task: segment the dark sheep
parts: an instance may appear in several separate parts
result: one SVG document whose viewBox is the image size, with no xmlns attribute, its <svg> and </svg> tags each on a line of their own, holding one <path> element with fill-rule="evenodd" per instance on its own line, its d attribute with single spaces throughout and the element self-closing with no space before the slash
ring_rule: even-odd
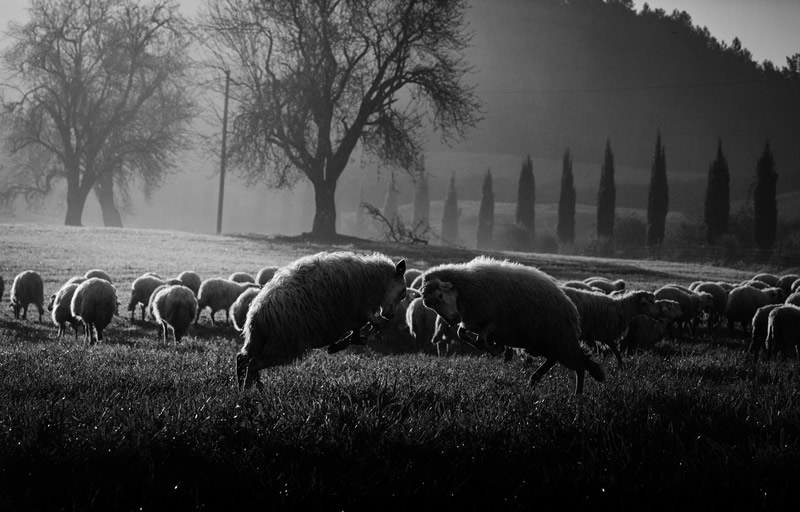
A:
<svg viewBox="0 0 800 512">
<path fill-rule="evenodd" d="M 275 266 L 266 266 L 259 270 L 255 279 L 255 283 L 263 287 L 266 283 L 270 281 L 276 272 L 278 271 L 279 267 Z"/>
<path fill-rule="evenodd" d="M 198 305 L 197 300 L 192 290 L 185 286 L 177 284 L 168 286 L 156 293 L 153 302 L 152 313 L 157 323 L 161 325 L 164 345 L 168 344 L 168 330 L 172 330 L 176 346 L 186 333 L 196 316 Z"/>
<path fill-rule="evenodd" d="M 411 268 L 406 270 L 404 277 L 405 281 L 407 287 L 414 288 L 410 285 L 412 285 L 416 279 L 422 275 L 424 271 L 420 269 L 415 268 Z"/>
<path fill-rule="evenodd" d="M 800 308 L 792 305 L 782 305 L 772 310 L 769 314 L 766 341 L 767 354 L 770 355 L 780 353 L 783 359 L 791 352 L 797 359 L 800 364 Z"/>
<path fill-rule="evenodd" d="M 440 265 L 424 272 L 422 288 L 424 305 L 433 309 L 450 325 L 458 325 L 458 335 L 461 340 L 498 355 L 503 346 L 521 348 L 530 356 L 544 356 L 547 360 L 531 375 L 530 384 L 535 384 L 558 362 L 575 372 L 575 394 L 582 394 L 585 370 L 598 381 L 604 381 L 604 371 L 584 350 L 580 343 L 579 317 L 577 308 L 551 277 L 537 269 L 520 264 L 480 256 L 467 263 Z M 474 341 L 466 330 L 478 334 Z"/>
<path fill-rule="evenodd" d="M 778 280 L 776 286 L 784 290 L 787 296 L 792 293 L 792 286 L 794 282 L 800 279 L 800 275 L 796 274 L 787 274 L 781 276 Z"/>
<path fill-rule="evenodd" d="M 238 283 L 256 283 L 255 277 L 249 273 L 239 271 L 241 272 L 235 272 L 231 274 L 228 278 L 228 280 Z"/>
<path fill-rule="evenodd" d="M 44 299 L 43 282 L 41 276 L 35 271 L 30 270 L 24 271 L 17 275 L 12 283 L 10 294 L 10 306 L 16 319 L 20 319 L 20 310 L 22 313 L 21 317 L 23 320 L 27 319 L 27 314 L 28 306 L 32 304 L 36 306 L 39 313 L 39 322 L 41 322 L 44 311 Z"/>
<path fill-rule="evenodd" d="M 87 344 L 92 344 L 103 340 L 103 331 L 111 321 L 117 310 L 117 300 L 116 289 L 107 279 L 95 277 L 88 279 L 79 285 L 73 296 L 70 307 L 72 315 L 78 319 L 84 324 L 85 332 L 85 337 Z"/>
<path fill-rule="evenodd" d="M 303 257 L 280 269 L 251 303 L 243 330 L 245 341 L 236 358 L 236 375 L 240 391 L 259 382 L 259 371 L 264 368 L 289 363 L 303 356 L 310 350 L 331 345 L 341 346 L 342 335 L 350 333 L 344 340 L 360 337 L 359 332 L 368 323 L 380 330 L 393 316 L 400 302 L 407 295 L 404 281 L 405 259 L 395 265 L 388 257 L 381 254 L 364 255 L 344 251 L 331 253 L 325 252 Z"/>
<path fill-rule="evenodd" d="M 757 281 L 762 282 L 768 285 L 768 287 L 777 287 L 778 285 L 779 277 L 773 274 L 769 273 L 758 273 L 750 279 L 753 281 Z"/>
<path fill-rule="evenodd" d="M 751 327 L 751 339 L 748 351 L 753 355 L 754 361 L 758 361 L 761 350 L 766 350 L 766 342 L 768 326 L 768 320 L 770 312 L 774 309 L 780 306 L 780 304 L 768 304 L 757 309 L 752 318 Z"/>
<path fill-rule="evenodd" d="M 185 286 L 192 290 L 197 298 L 202 281 L 201 277 L 195 272 L 191 270 L 187 270 L 181 272 L 176 278 Z"/>
<path fill-rule="evenodd" d="M 72 315 L 71 308 L 71 301 L 74 294 L 79 285 L 75 283 L 64 284 L 56 293 L 52 295 L 48 308 L 51 313 L 52 320 L 58 327 L 57 338 L 60 338 L 66 331 L 67 323 L 71 326 L 74 331 L 77 342 L 80 321 Z"/>
</svg>

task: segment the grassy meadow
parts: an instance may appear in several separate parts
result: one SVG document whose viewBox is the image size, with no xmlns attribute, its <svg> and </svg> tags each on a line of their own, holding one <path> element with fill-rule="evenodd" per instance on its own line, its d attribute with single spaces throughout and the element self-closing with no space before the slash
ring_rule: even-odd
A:
<svg viewBox="0 0 800 512">
<path fill-rule="evenodd" d="M 532 367 L 522 361 L 480 356 L 437 357 L 429 355 L 351 349 L 331 356 L 321 350 L 296 363 L 262 372 L 263 389 L 237 393 L 232 360 L 242 341 L 233 329 L 202 321 L 178 347 L 161 345 L 155 324 L 129 321 L 126 309 L 132 280 L 149 270 L 167 277 L 191 268 L 205 278 L 287 263 L 303 255 L 331 248 L 296 240 L 245 235 L 217 236 L 164 231 L 0 224 L 0 272 L 6 287 L 0 310 L 0 510 L 237 510 L 245 508 L 339 510 L 473 509 L 526 510 L 539 506 L 714 510 L 732 507 L 753 510 L 793 509 L 800 505 L 800 377 L 796 360 L 761 362 L 756 369 L 745 351 L 746 338 L 700 330 L 694 339 L 664 340 L 654 351 L 626 357 L 626 368 L 619 371 L 613 357 L 600 358 L 608 378 L 601 384 L 587 378 L 584 396 L 572 397 L 574 374 L 557 365 L 534 389 L 527 384 Z M 112 274 L 122 307 L 105 334 L 105 342 L 88 348 L 69 335 L 58 340 L 48 314 L 40 323 L 33 308 L 26 321 L 15 320 L 7 305 L 12 279 L 20 271 L 32 268 L 42 274 L 48 298 L 67 278 L 100 267 Z M 739 281 L 762 269 L 732 269 L 651 261 L 602 260 L 583 257 L 509 253 L 503 256 L 538 267 L 561 280 L 600 275 L 626 279 L 630 287 L 652 289 L 669 282 L 687 283 L 699 279 Z M 473 251 L 353 241 L 335 249 L 383 252 L 416 268 L 473 258 Z"/>
</svg>

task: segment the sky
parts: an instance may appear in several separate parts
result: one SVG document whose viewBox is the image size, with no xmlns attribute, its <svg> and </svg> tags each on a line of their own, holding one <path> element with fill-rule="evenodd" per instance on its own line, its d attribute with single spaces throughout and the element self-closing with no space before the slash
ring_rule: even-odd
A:
<svg viewBox="0 0 800 512">
<path fill-rule="evenodd" d="M 739 37 L 745 47 L 753 54 L 753 58 L 758 62 L 768 59 L 779 67 L 785 65 L 787 56 L 800 52 L 800 0 L 648 0 L 649 7 L 663 9 L 669 14 L 675 9 L 689 12 L 695 25 L 706 26 L 717 39 L 730 43 L 734 37 Z M 29 0 L 2 0 L 3 6 L 0 12 L 0 27 L 4 32 L 9 20 L 23 21 L 27 18 L 26 8 Z M 198 5 L 204 5 L 207 0 L 180 0 L 181 9 L 188 14 L 194 13 Z M 635 0 L 636 9 L 641 9 L 645 2 L 641 0 Z M 502 0 L 476 0 L 496 2 L 501 5 Z"/>
</svg>

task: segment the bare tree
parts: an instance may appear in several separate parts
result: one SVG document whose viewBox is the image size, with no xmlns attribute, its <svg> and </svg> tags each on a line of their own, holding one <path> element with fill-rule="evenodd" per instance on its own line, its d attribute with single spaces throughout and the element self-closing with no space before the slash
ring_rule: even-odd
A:
<svg viewBox="0 0 800 512">
<path fill-rule="evenodd" d="M 121 224 L 121 219 L 114 217 L 114 188 L 118 190 L 124 204 L 131 184 L 140 178 L 147 197 L 171 166 L 176 152 L 186 147 L 188 125 L 193 116 L 193 104 L 188 98 L 185 78 L 190 61 L 187 54 L 188 42 L 184 20 L 177 14 L 177 5 L 172 0 L 158 0 L 145 6 L 134 0 L 32 0 L 29 21 L 23 25 L 12 25 L 10 31 L 11 46 L 2 55 L 11 76 L 11 85 L 4 87 L 3 117 L 7 127 L 7 143 L 12 153 L 33 155 L 44 154 L 50 164 L 44 167 L 22 166 L 5 176 L 0 184 L 0 196 L 8 201 L 20 195 L 31 198 L 50 194 L 54 180 L 63 179 L 67 185 L 67 206 L 65 225 L 81 225 L 85 200 L 95 187 L 108 222 Z"/>
<path fill-rule="evenodd" d="M 428 118 L 446 139 L 462 135 L 477 122 L 478 103 L 472 88 L 462 82 L 468 67 L 461 54 L 470 39 L 464 32 L 464 0 L 224 0 L 210 3 L 203 20 L 208 28 L 208 45 L 222 67 L 230 66 L 238 105 L 234 114 L 232 160 L 250 182 L 266 179 L 276 187 L 292 186 L 300 172 L 309 178 L 315 189 L 315 215 L 311 234 L 322 239 L 336 236 L 335 188 L 356 144 L 361 141 L 364 151 L 388 165 L 408 169 L 419 168 L 423 129 Z"/>
</svg>

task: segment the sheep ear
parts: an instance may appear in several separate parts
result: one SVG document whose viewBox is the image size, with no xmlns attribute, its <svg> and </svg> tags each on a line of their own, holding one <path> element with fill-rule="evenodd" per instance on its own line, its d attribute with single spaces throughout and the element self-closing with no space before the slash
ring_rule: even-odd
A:
<svg viewBox="0 0 800 512">
<path fill-rule="evenodd" d="M 398 277 L 403 276 L 406 270 L 406 263 L 404 259 L 402 259 L 396 264 L 395 271 L 395 276 Z"/>
</svg>

